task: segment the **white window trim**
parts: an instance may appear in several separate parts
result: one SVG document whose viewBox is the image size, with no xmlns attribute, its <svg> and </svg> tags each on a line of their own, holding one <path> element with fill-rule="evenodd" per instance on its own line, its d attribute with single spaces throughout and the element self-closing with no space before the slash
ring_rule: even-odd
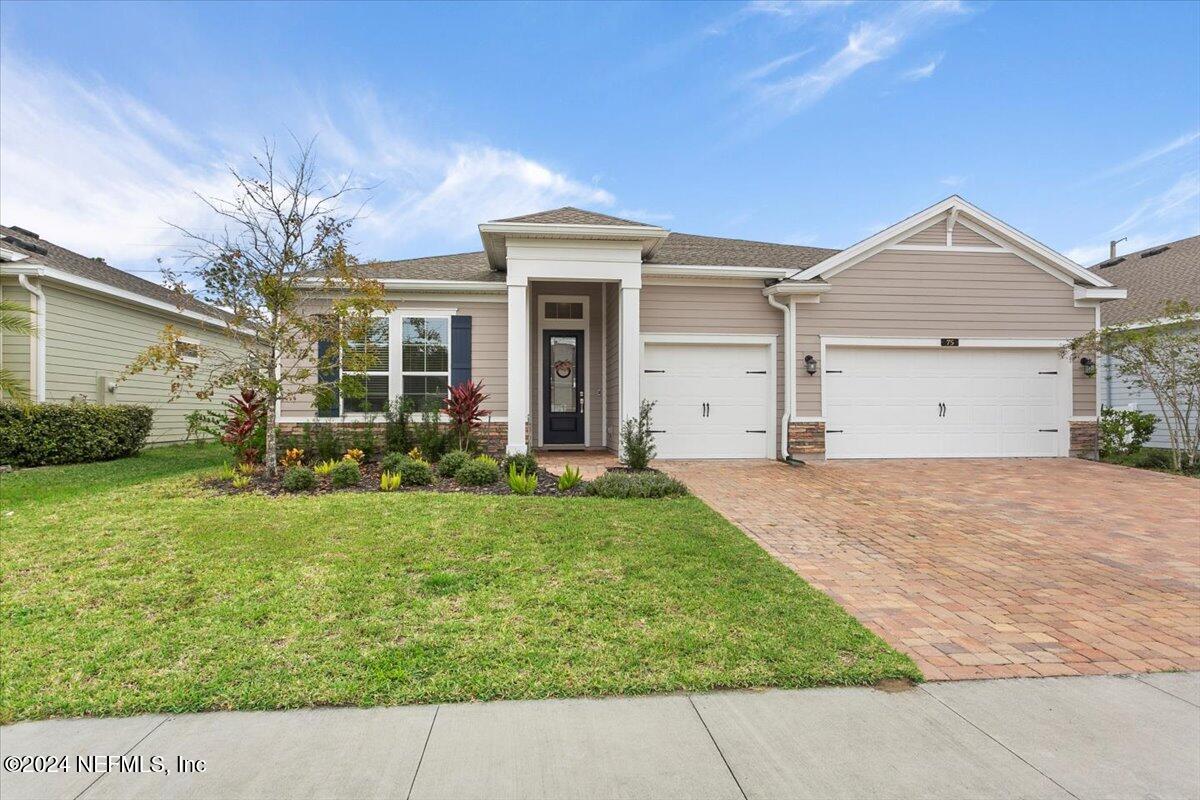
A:
<svg viewBox="0 0 1200 800">
<path fill-rule="evenodd" d="M 538 447 L 544 447 L 544 426 L 545 422 L 543 330 L 581 330 L 584 334 L 583 350 L 584 358 L 584 441 L 580 447 L 591 447 L 591 427 L 592 405 L 590 399 L 591 389 L 588 374 L 591 368 L 589 355 L 591 334 L 590 321 L 590 295 L 559 295 L 543 294 L 537 296 L 536 352 L 538 426 L 534 437 Z M 582 303 L 583 315 L 581 319 L 548 319 L 545 315 L 545 307 L 548 302 Z"/>
<path fill-rule="evenodd" d="M 388 400 L 390 404 L 393 381 L 392 370 L 394 349 L 392 345 L 394 338 L 395 328 L 394 321 L 389 318 L 388 323 L 388 334 L 389 362 L 387 371 L 375 370 L 366 371 L 362 374 L 367 377 L 383 375 L 388 377 Z M 373 411 L 349 412 L 345 411 L 345 399 L 344 392 L 338 391 L 339 413 L 338 419 L 356 420 L 364 420 L 382 413 Z M 374 318 L 381 318 L 389 316 L 386 311 L 376 310 L 369 315 Z M 343 372 L 341 359 L 343 354 L 339 353 L 338 369 L 340 382 Z"/>
<path fill-rule="evenodd" d="M 391 315 L 391 331 L 395 341 L 399 343 L 399 347 L 392 350 L 390 364 L 391 379 L 398 392 L 393 392 L 391 397 L 404 396 L 404 377 L 407 375 L 415 377 L 445 377 L 449 387 L 453 364 L 452 329 L 452 319 L 457 309 L 429 309 L 405 308 L 393 311 Z M 403 320 L 412 318 L 433 319 L 444 319 L 446 323 L 447 339 L 446 343 L 447 353 L 447 368 L 445 372 L 404 372 L 403 367 Z M 439 418 L 446 415 L 439 413 Z"/>
</svg>

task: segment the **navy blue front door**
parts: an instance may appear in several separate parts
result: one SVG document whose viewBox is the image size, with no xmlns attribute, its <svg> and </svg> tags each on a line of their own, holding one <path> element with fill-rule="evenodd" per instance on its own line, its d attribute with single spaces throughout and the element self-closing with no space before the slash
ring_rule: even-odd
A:
<svg viewBox="0 0 1200 800">
<path fill-rule="evenodd" d="M 584 331 L 543 331 L 543 443 L 548 444 L 584 444 Z"/>
</svg>

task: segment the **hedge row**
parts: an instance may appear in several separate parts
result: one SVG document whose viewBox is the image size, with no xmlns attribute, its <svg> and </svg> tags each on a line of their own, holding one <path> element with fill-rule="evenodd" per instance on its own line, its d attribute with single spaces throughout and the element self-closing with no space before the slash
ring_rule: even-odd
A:
<svg viewBox="0 0 1200 800">
<path fill-rule="evenodd" d="M 0 463 L 20 467 L 102 461 L 134 455 L 142 449 L 151 430 L 153 409 L 140 405 L 117 405 L 105 406 L 83 403 L 55 404 L 51 403 L 23 404 L 2 402 L 0 406 Z"/>
</svg>

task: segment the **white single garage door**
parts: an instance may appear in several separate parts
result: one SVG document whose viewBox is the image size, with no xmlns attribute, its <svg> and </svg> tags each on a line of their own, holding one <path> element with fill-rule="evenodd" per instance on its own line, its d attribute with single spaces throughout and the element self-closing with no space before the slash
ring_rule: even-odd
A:
<svg viewBox="0 0 1200 800">
<path fill-rule="evenodd" d="M 774 412 L 774 386 L 769 362 L 770 349 L 766 345 L 653 343 L 646 342 L 643 357 L 642 398 L 656 402 L 652 419 L 658 458 L 760 458 L 773 456 L 771 416 Z"/>
<path fill-rule="evenodd" d="M 1070 362 L 1062 359 L 1054 348 L 1021 349 L 1015 348 L 829 346 L 826 350 L 823 377 L 826 419 L 826 454 L 827 458 L 1048 457 L 1066 455 L 1068 438 Z"/>
</svg>

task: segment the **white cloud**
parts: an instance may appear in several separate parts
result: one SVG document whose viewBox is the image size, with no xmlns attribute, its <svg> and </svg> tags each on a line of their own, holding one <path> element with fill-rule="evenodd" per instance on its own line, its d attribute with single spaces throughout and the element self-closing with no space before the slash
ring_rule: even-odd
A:
<svg viewBox="0 0 1200 800">
<path fill-rule="evenodd" d="M 760 100 L 782 114 L 794 113 L 822 98 L 831 90 L 868 65 L 884 60 L 895 54 L 906 40 L 937 21 L 964 12 L 961 3 L 950 0 L 943 2 L 911 2 L 900 4 L 881 16 L 859 23 L 848 35 L 846 43 L 839 51 L 815 68 L 761 87 Z"/>
<path fill-rule="evenodd" d="M 1143 152 L 1135 157 L 1119 164 L 1094 176 L 1094 181 L 1115 176 L 1143 166 L 1181 149 L 1188 147 L 1200 140 L 1200 129 L 1182 135 L 1171 141 Z M 1194 154 L 1197 149 L 1192 148 Z"/>
<path fill-rule="evenodd" d="M 964 176 L 958 175 L 948 175 L 939 179 L 939 183 L 950 188 L 955 188 L 961 186 L 968 179 Z"/>
<path fill-rule="evenodd" d="M 938 57 L 921 66 L 916 67 L 901 73 L 900 79 L 909 82 L 914 82 L 930 78 L 934 73 L 940 64 L 942 56 Z"/>
<path fill-rule="evenodd" d="M 232 188 L 225 164 L 232 162 L 242 165 L 265 137 L 279 136 L 281 152 L 287 152 L 288 130 L 249 130 L 220 143 L 184 127 L 144 102 L 97 79 L 84 80 L 51 68 L 36 66 L 8 51 L 0 61 L 0 134 L 4 146 L 0 169 L 0 204 L 4 222 L 30 228 L 56 243 L 126 268 L 152 269 L 155 256 L 177 257 L 181 237 L 166 222 L 207 231 L 217 226 L 195 193 L 228 198 Z M 417 241 L 427 253 L 478 246 L 477 225 L 480 221 L 565 205 L 612 206 L 616 198 L 602 188 L 573 179 L 563 171 L 521 153 L 483 143 L 430 144 L 406 130 L 402 119 L 382 108 L 369 90 L 355 89 L 334 97 L 333 111 L 318 111 L 294 129 L 301 140 L 316 134 L 319 164 L 334 178 L 357 172 L 362 184 L 377 186 L 354 232 L 362 257 L 410 256 Z"/>
<path fill-rule="evenodd" d="M 674 214 L 667 212 L 656 212 L 645 209 L 634 209 L 622 208 L 613 213 L 620 218 L 638 222 L 656 224 L 670 221 L 674 219 Z"/>
<path fill-rule="evenodd" d="M 1089 264 L 1108 258 L 1110 240 L 1128 237 L 1128 241 L 1123 243 L 1118 252 L 1126 253 L 1200 233 L 1200 172 L 1190 172 L 1179 177 L 1165 190 L 1143 200 L 1119 223 L 1103 235 L 1102 241 L 1086 242 L 1067 251 L 1067 255 L 1078 263 Z"/>
</svg>

